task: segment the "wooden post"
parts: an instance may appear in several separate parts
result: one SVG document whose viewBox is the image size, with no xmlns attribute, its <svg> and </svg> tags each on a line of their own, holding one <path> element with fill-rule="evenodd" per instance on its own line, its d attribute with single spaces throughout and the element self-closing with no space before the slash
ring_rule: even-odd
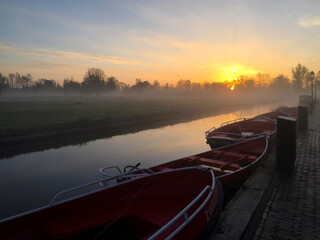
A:
<svg viewBox="0 0 320 240">
<path fill-rule="evenodd" d="M 307 131 L 308 129 L 308 107 L 303 106 L 299 106 L 298 109 L 298 128 L 300 132 Z"/>
<path fill-rule="evenodd" d="M 294 168 L 296 156 L 296 119 L 287 117 L 283 117 L 281 116 L 277 118 L 277 134 L 276 157 L 276 161 L 277 161 L 276 165 L 278 169 L 290 172 L 292 172 Z"/>
</svg>

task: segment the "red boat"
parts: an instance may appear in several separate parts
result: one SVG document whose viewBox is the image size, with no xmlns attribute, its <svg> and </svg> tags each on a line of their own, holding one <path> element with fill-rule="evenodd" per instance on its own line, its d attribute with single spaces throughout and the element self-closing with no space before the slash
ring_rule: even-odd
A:
<svg viewBox="0 0 320 240">
<path fill-rule="evenodd" d="M 217 180 L 218 178 L 222 185 L 233 185 L 241 182 L 247 178 L 256 167 L 266 159 L 268 152 L 268 137 L 264 136 L 257 138 L 212 150 L 191 156 L 176 160 L 171 162 L 156 166 L 151 168 L 154 171 L 165 171 L 170 169 L 174 169 L 191 166 L 201 166 L 213 169 Z"/>
<path fill-rule="evenodd" d="M 20 215 L 1 220 L 0 225 L 1 239 L 123 239 L 195 239 L 201 234 L 209 234 L 210 226 L 217 220 L 221 210 L 222 202 L 221 187 L 215 179 L 212 169 L 198 167 L 176 169 L 168 171 L 154 172 L 149 169 L 136 170 L 112 176 L 105 173 L 106 167 L 100 171 L 106 178 L 65 191 L 56 195 L 49 205 Z M 62 195 L 68 195 L 73 192 L 82 190 L 87 187 L 91 191 L 65 200 L 61 200 Z M 92 189 L 95 185 L 96 189 Z"/>
<path fill-rule="evenodd" d="M 256 116 L 261 118 L 262 117 L 269 118 L 275 120 L 280 116 L 282 116 L 296 118 L 298 117 L 298 107 L 289 107 L 283 106 L 281 107 L 280 107 L 274 111 L 273 111 Z"/>
<path fill-rule="evenodd" d="M 276 121 L 272 119 L 264 117 L 256 117 L 248 119 L 243 118 L 234 120 L 223 123 L 219 128 L 212 128 L 205 133 L 206 138 L 209 145 L 210 145 L 211 149 L 215 149 L 224 146 L 232 144 L 260 136 L 262 135 L 266 136 L 270 136 L 270 141 L 274 142 L 276 131 Z"/>
</svg>

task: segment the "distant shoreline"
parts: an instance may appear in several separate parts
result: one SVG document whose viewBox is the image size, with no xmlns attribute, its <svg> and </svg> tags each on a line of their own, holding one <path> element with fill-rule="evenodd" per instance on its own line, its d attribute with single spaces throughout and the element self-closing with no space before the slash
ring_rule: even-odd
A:
<svg viewBox="0 0 320 240">
<path fill-rule="evenodd" d="M 175 107 L 170 106 L 170 101 L 165 103 L 161 102 L 160 106 L 157 100 L 153 103 L 148 103 L 148 107 L 142 106 L 143 110 L 126 113 L 120 111 L 111 115 L 98 117 L 92 114 L 92 118 L 69 122 L 68 121 L 50 125 L 49 122 L 47 126 L 36 128 L 25 128 L 20 131 L 12 131 L 11 134 L 3 134 L 9 132 L 2 129 L 0 136 L 0 158 L 6 158 L 25 153 L 40 151 L 53 148 L 59 148 L 65 146 L 83 144 L 93 140 L 142 131 L 143 130 L 158 128 L 211 116 L 214 116 L 256 106 L 280 102 L 280 100 L 271 99 L 260 101 L 245 101 L 240 104 L 232 101 L 215 104 L 196 102 L 187 102 L 184 104 L 179 103 Z M 41 108 L 53 103 L 51 101 L 40 106 L 31 107 L 34 114 L 43 114 Z M 18 117 L 18 107 L 24 106 L 24 101 L 11 111 L 12 117 Z M 134 103 L 138 109 L 144 102 Z M 108 109 L 108 111 L 114 111 L 114 109 Z M 86 107 L 85 102 L 83 107 L 79 109 Z M 185 108 L 185 104 L 190 105 Z M 130 104 L 125 101 L 124 104 Z M 19 126 L 23 123 L 23 119 Z"/>
</svg>

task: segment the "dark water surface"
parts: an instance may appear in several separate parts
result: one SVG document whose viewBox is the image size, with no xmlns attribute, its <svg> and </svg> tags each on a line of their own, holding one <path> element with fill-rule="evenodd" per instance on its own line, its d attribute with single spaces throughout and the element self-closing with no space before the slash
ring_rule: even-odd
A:
<svg viewBox="0 0 320 240">
<path fill-rule="evenodd" d="M 83 145 L 77 145 L 20 155 L 15 157 L 0 160 L 0 219 L 43 206 L 48 204 L 53 196 L 59 191 L 91 181 L 101 179 L 99 172 L 100 168 L 110 165 L 118 165 L 122 170 L 125 165 L 133 165 L 139 162 L 141 163 L 140 168 L 146 168 L 158 164 L 190 155 L 209 150 L 211 148 L 206 144 L 204 132 L 214 126 L 218 127 L 221 123 L 238 118 L 247 117 L 252 117 L 270 111 L 280 104 L 273 104 L 234 112 L 229 114 L 224 114 L 217 116 L 174 125 L 156 129 L 142 131 L 132 134 L 128 134 L 89 142 Z M 297 106 L 295 102 L 281 103 L 290 106 Z"/>
</svg>

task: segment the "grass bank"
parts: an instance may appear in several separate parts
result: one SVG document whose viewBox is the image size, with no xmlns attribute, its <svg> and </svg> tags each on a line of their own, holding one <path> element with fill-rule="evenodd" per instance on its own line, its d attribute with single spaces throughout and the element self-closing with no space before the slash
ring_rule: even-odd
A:
<svg viewBox="0 0 320 240">
<path fill-rule="evenodd" d="M 72 144 L 76 144 L 102 137 L 109 137 L 115 135 L 138 131 L 150 128 L 154 128 L 198 118 L 230 112 L 244 107 L 248 107 L 280 101 L 278 98 L 261 98 L 257 99 L 233 97 L 218 98 L 214 96 L 196 96 L 188 97 L 184 96 L 164 97 L 111 97 L 43 98 L 18 98 L 0 99 L 1 116 L 0 121 L 0 144 L 2 149 L 1 156 L 8 156 L 21 151 L 29 146 L 39 146 L 35 150 Z"/>
</svg>

